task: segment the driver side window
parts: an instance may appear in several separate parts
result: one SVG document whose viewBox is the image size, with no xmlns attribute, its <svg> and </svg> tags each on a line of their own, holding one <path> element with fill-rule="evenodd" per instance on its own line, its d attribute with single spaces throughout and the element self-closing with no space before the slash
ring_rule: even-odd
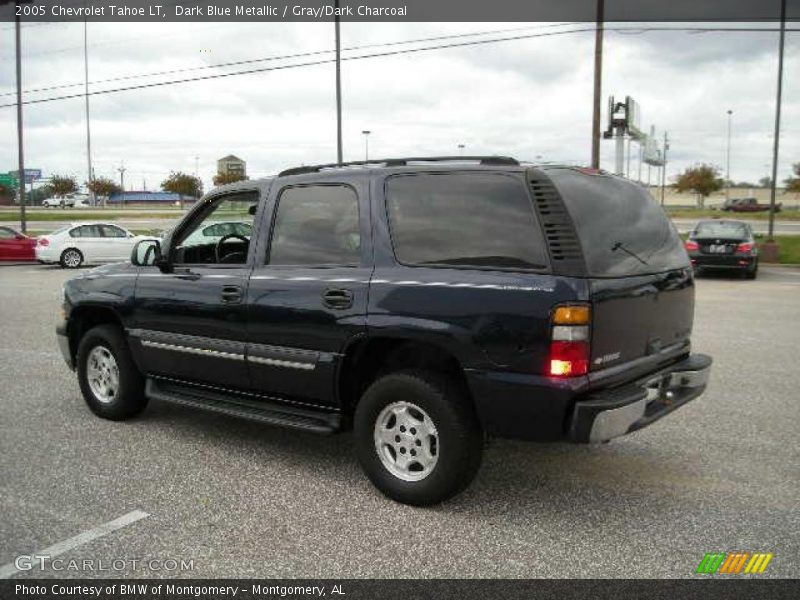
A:
<svg viewBox="0 0 800 600">
<path fill-rule="evenodd" d="M 177 240 L 173 240 L 173 263 L 178 264 L 242 264 L 246 262 L 253 229 L 255 211 L 258 201 L 258 192 L 239 192 L 211 199 L 204 208 L 194 225 L 182 232 Z"/>
</svg>

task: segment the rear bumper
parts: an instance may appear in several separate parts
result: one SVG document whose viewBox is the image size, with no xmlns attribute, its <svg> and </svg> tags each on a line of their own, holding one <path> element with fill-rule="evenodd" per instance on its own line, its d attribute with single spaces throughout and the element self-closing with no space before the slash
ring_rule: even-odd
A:
<svg viewBox="0 0 800 600">
<path fill-rule="evenodd" d="M 712 358 L 704 355 L 684 355 L 650 369 L 643 365 L 628 364 L 619 369 L 607 369 L 602 373 L 594 372 L 592 376 L 559 379 L 541 376 L 489 371 L 467 370 L 466 375 L 480 421 L 486 433 L 492 436 L 542 442 L 567 441 L 586 443 L 610 439 L 642 428 L 702 394 L 706 387 Z"/>
<path fill-rule="evenodd" d="M 712 362 L 710 356 L 694 354 L 679 362 L 642 380 L 629 385 L 593 393 L 576 403 L 571 419 L 568 437 L 570 441 L 582 443 L 601 442 L 630 433 L 653 423 L 702 394 L 706 388 Z"/>
<path fill-rule="evenodd" d="M 757 260 L 757 256 L 753 255 L 738 255 L 734 254 L 726 255 L 691 254 L 690 257 L 693 267 L 698 267 L 718 269 L 747 269 Z"/>
</svg>

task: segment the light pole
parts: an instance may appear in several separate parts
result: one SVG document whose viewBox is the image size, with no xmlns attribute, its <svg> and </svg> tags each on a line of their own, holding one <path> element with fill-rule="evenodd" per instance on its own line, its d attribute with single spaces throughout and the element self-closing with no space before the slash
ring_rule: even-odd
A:
<svg viewBox="0 0 800 600">
<path fill-rule="evenodd" d="M 116 170 L 118 170 L 120 174 L 120 185 L 122 189 L 122 206 L 125 207 L 125 196 L 124 175 L 126 168 L 124 167 L 124 163 Z"/>
<path fill-rule="evenodd" d="M 768 236 L 767 241 L 771 247 L 770 252 L 776 255 L 772 258 L 777 258 L 777 246 L 774 240 L 774 224 L 778 166 L 781 120 L 783 73 L 787 5 L 786 0 L 782 0 L 781 7 L 781 21 L 779 41 L 778 71 L 777 76 L 776 106 L 772 161 L 772 178 L 770 196 L 770 205 L 768 231 Z"/>
<path fill-rule="evenodd" d="M 341 84 L 341 59 L 340 36 L 340 17 L 338 16 L 339 0 L 336 0 L 335 4 L 336 12 L 334 23 L 335 23 L 335 58 L 336 102 L 337 124 L 337 162 L 342 164 L 343 158 L 342 129 L 342 107 Z"/>
<path fill-rule="evenodd" d="M 365 139 L 365 161 L 369 161 L 369 144 L 368 140 L 371 133 L 371 131 L 369 130 L 362 130 L 362 134 L 364 135 Z"/>
<path fill-rule="evenodd" d="M 94 205 L 96 200 L 94 192 L 91 185 L 94 181 L 94 177 L 92 165 L 90 124 L 90 109 L 89 100 L 88 77 L 88 19 L 84 19 L 84 62 L 85 80 L 84 84 L 85 98 L 86 127 L 87 143 L 87 169 L 89 181 L 90 204 Z M 87 5 L 84 1 L 84 7 Z"/>
<path fill-rule="evenodd" d="M 22 93 L 21 84 L 21 26 L 18 12 L 15 21 L 16 68 L 17 115 L 18 151 L 18 189 L 20 204 L 20 220 L 22 233 L 26 233 L 25 194 L 24 157 L 23 130 Z"/>
<path fill-rule="evenodd" d="M 594 169 L 599 169 L 600 163 L 600 131 L 601 109 L 602 67 L 604 24 L 604 0 L 597 0 L 596 15 L 595 47 L 594 66 L 593 99 L 593 112 L 592 133 L 591 156 L 591 167 Z"/>
<path fill-rule="evenodd" d="M 729 199 L 730 193 L 730 169 L 731 147 L 732 116 L 733 112 L 730 108 L 727 112 L 728 117 L 727 128 L 727 143 L 726 166 L 726 200 Z"/>
<path fill-rule="evenodd" d="M 463 155 L 463 153 L 465 146 L 464 144 L 458 144 L 459 154 L 459 155 Z"/>
</svg>

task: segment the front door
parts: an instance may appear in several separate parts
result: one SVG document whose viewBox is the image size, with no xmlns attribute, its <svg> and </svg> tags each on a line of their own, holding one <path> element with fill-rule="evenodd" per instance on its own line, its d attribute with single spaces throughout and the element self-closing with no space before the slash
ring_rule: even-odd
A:
<svg viewBox="0 0 800 600">
<path fill-rule="evenodd" d="M 371 270 L 368 239 L 370 235 L 366 188 L 360 179 L 346 183 L 322 182 L 313 184 L 276 186 L 270 197 L 273 208 L 271 240 L 262 256 L 257 257 L 248 290 L 248 362 L 254 389 L 295 402 L 330 406 L 336 403 L 335 374 L 347 341 L 365 333 L 367 296 Z"/>
<path fill-rule="evenodd" d="M 148 374 L 169 377 L 192 382 L 208 382 L 232 388 L 246 389 L 250 387 L 249 374 L 245 360 L 246 316 L 245 300 L 252 263 L 251 232 L 259 196 L 258 190 L 251 190 L 219 195 L 203 200 L 188 219 L 175 231 L 167 249 L 171 267 L 164 273 L 157 267 L 142 267 L 136 284 L 133 337 L 143 368 Z M 234 233 L 219 237 L 207 238 L 196 233 L 212 226 L 232 223 Z"/>
</svg>

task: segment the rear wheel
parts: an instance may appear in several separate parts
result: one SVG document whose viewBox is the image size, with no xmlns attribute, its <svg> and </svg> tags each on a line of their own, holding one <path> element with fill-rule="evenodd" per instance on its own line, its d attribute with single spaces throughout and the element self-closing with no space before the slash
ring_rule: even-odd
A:
<svg viewBox="0 0 800 600">
<path fill-rule="evenodd" d="M 74 248 L 68 248 L 62 252 L 60 259 L 60 263 L 63 268 L 78 268 L 83 262 L 84 258 L 81 252 Z"/>
<path fill-rule="evenodd" d="M 752 280 L 756 279 L 758 270 L 758 261 L 756 260 L 747 270 L 745 273 L 745 278 Z"/>
<path fill-rule="evenodd" d="M 375 381 L 364 394 L 356 410 L 354 426 L 358 457 L 364 471 L 375 486 L 387 496 L 399 502 L 421 506 L 436 504 L 456 495 L 467 487 L 477 473 L 482 457 L 484 437 L 469 398 L 458 381 L 429 372 L 408 370 L 389 374 Z"/>
<path fill-rule="evenodd" d="M 111 325 L 100 325 L 87 332 L 80 342 L 77 355 L 77 369 L 80 388 L 89 408 L 98 416 L 112 420 L 123 420 L 139 414 L 147 405 L 147 400 L 144 394 L 144 380 L 133 362 L 126 341 L 118 327 Z"/>
</svg>

